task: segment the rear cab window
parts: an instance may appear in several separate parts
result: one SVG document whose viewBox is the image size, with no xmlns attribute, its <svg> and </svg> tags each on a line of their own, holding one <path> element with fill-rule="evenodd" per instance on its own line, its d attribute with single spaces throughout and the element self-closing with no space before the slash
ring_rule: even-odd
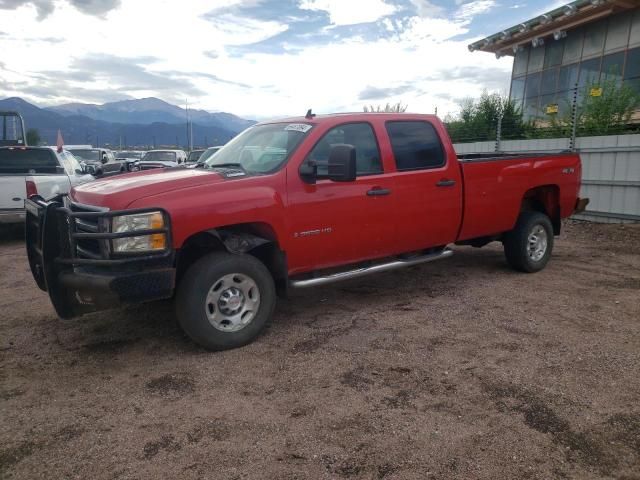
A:
<svg viewBox="0 0 640 480">
<path fill-rule="evenodd" d="M 54 174 L 59 173 L 59 164 L 55 154 L 52 149 L 32 149 L 17 147 L 15 148 L 0 148 L 0 174 Z"/>
<path fill-rule="evenodd" d="M 356 170 L 357 176 L 362 176 L 379 174 L 383 173 L 383 167 L 380 152 L 375 134 L 371 124 L 364 122 L 359 123 L 350 123 L 337 126 L 329 130 L 317 143 L 307 157 L 307 161 L 322 162 L 327 163 L 332 145 L 345 144 L 352 145 L 356 151 Z M 319 165 L 317 168 L 318 177 L 326 176 L 329 168 L 325 165 Z"/>
<path fill-rule="evenodd" d="M 391 121 L 386 123 L 386 128 L 391 144 L 398 171 L 408 171 L 432 169 L 443 167 L 446 163 L 446 155 L 439 136 L 433 125 L 426 121 Z"/>
</svg>

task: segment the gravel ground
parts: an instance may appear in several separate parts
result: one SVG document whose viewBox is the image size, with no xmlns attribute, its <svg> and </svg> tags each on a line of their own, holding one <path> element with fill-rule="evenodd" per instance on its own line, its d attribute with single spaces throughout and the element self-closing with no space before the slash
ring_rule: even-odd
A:
<svg viewBox="0 0 640 480">
<path fill-rule="evenodd" d="M 37 289 L 29 273 L 21 239 L 4 231 L 0 247 L 0 407 L 0 478 L 42 479 L 183 479 L 539 479 L 640 479 L 640 227 L 568 223 L 547 269 L 536 275 L 518 274 L 507 269 L 499 244 L 482 249 L 458 248 L 450 260 L 297 294 L 279 303 L 272 326 L 251 346 L 223 353 L 207 353 L 190 342 L 176 326 L 169 302 L 97 314 L 73 321 L 57 320 L 45 294 Z"/>
</svg>

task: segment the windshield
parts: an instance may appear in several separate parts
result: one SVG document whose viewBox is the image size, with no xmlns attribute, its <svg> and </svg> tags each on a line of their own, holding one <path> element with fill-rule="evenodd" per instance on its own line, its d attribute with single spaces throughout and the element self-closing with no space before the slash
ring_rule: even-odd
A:
<svg viewBox="0 0 640 480">
<path fill-rule="evenodd" d="M 87 161 L 101 161 L 100 154 L 100 150 L 78 149 L 72 150 L 73 155 Z"/>
<path fill-rule="evenodd" d="M 176 162 L 176 152 L 153 151 L 148 153 L 143 157 L 143 161 L 157 161 Z"/>
<path fill-rule="evenodd" d="M 202 154 L 198 160 L 198 163 L 204 163 L 211 158 L 214 154 L 218 152 L 223 147 L 210 147 L 203 153 Z"/>
<path fill-rule="evenodd" d="M 65 151 L 58 155 L 58 157 L 60 160 L 68 175 L 70 176 L 82 171 L 82 169 L 79 160 L 69 151 Z"/>
<path fill-rule="evenodd" d="M 212 168 L 217 165 L 230 164 L 238 164 L 248 173 L 262 174 L 274 171 L 282 165 L 294 151 L 312 127 L 312 125 L 299 123 L 293 124 L 280 123 L 255 126 L 246 130 L 226 145 L 206 162 L 207 168 Z"/>
<path fill-rule="evenodd" d="M 201 150 L 197 150 L 199 151 L 192 151 L 189 155 L 187 159 L 187 162 L 197 162 L 203 153 L 205 151 Z"/>
<path fill-rule="evenodd" d="M 116 156 L 116 158 L 124 158 L 137 159 L 141 159 L 143 156 L 143 152 L 129 151 L 122 151 L 124 152 L 119 152 Z"/>
</svg>

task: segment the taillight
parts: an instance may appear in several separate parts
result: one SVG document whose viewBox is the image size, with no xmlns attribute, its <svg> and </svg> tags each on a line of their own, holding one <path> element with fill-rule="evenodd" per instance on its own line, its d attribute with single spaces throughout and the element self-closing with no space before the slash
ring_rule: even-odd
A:
<svg viewBox="0 0 640 480">
<path fill-rule="evenodd" d="M 26 194 L 27 198 L 31 198 L 33 196 L 38 194 L 37 187 L 34 181 L 32 180 L 26 180 Z"/>
</svg>

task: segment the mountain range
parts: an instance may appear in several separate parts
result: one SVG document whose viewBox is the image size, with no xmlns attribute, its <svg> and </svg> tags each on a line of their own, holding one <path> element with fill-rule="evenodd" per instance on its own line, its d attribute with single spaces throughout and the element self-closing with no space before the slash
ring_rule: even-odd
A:
<svg viewBox="0 0 640 480">
<path fill-rule="evenodd" d="M 49 144 L 55 144 L 58 128 L 62 133 L 66 144 L 89 144 L 115 147 L 120 145 L 129 147 L 142 146 L 178 145 L 183 148 L 188 144 L 185 109 L 156 98 L 137 99 L 106 103 L 102 105 L 77 103 L 73 103 L 44 108 L 40 108 L 18 97 L 0 100 L 0 110 L 17 111 L 24 117 L 26 129 L 37 129 L 43 141 Z M 238 133 L 255 123 L 229 113 L 212 113 L 202 110 L 189 109 L 192 126 L 193 144 L 197 146 L 211 146 L 225 143 Z"/>
</svg>

